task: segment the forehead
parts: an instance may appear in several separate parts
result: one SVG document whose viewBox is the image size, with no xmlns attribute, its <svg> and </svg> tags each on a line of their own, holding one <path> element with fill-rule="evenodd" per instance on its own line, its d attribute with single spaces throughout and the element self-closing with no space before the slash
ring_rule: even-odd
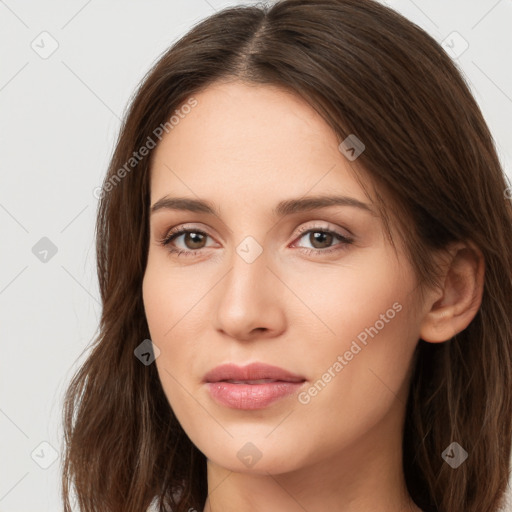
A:
<svg viewBox="0 0 512 512">
<path fill-rule="evenodd" d="M 161 195 L 173 192 L 211 197 L 214 193 L 247 201 L 265 201 L 273 197 L 273 203 L 284 196 L 299 196 L 307 194 L 334 193 L 350 195 L 362 201 L 367 201 L 366 194 L 354 177 L 352 169 L 354 163 L 347 160 L 338 149 L 338 139 L 330 127 L 314 109 L 296 94 L 274 86 L 238 82 L 216 83 L 194 96 L 197 105 L 180 116 L 179 122 L 164 136 L 155 150 L 151 172 L 152 203 Z"/>
</svg>

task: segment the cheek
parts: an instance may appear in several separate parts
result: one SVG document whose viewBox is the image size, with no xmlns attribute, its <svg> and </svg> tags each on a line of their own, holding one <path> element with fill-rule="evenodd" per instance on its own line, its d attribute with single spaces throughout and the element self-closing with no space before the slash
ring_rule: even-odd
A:
<svg viewBox="0 0 512 512">
<path fill-rule="evenodd" d="M 415 279 L 411 269 L 406 266 L 400 267 L 392 255 L 383 252 L 373 255 L 367 262 L 361 261 L 356 265 L 333 269 L 330 274 L 323 269 L 317 275 L 311 274 L 300 282 L 297 294 L 308 299 L 306 303 L 313 314 L 309 314 L 309 323 L 298 316 L 290 322 L 301 326 L 303 334 L 299 349 L 306 354 L 312 385 L 303 397 L 302 403 L 308 403 L 321 414 L 321 409 L 335 416 L 342 410 L 359 411 L 363 416 L 375 414 L 377 409 L 389 407 L 404 385 L 418 337 L 411 311 Z"/>
<path fill-rule="evenodd" d="M 194 298 L 183 292 L 189 289 L 185 283 L 180 283 L 179 273 L 171 273 L 164 265 L 149 261 L 143 283 L 143 298 L 146 317 L 152 342 L 159 348 L 160 354 L 155 362 L 163 390 L 171 407 L 181 423 L 187 430 L 192 428 L 188 419 L 193 412 L 195 402 L 189 400 L 189 396 L 183 389 L 193 392 L 190 383 L 190 361 L 194 359 L 194 352 L 199 350 L 193 330 L 189 330 L 185 340 L 182 335 L 184 326 L 188 325 L 189 315 L 193 315 L 190 303 Z"/>
<path fill-rule="evenodd" d="M 360 251 L 354 258 L 347 258 L 336 265 L 326 266 L 316 266 L 312 265 L 308 268 L 286 270 L 283 280 L 292 284 L 294 294 L 286 304 L 289 326 L 292 331 L 297 324 L 303 329 L 308 329 L 317 333 L 316 337 L 323 348 L 318 353 L 326 352 L 326 347 L 330 346 L 335 350 L 341 349 L 361 332 L 364 341 L 364 331 L 376 325 L 378 332 L 389 332 L 405 317 L 405 313 L 396 310 L 403 309 L 411 301 L 414 284 L 414 278 L 410 267 L 399 265 L 392 252 L 378 247 L 373 250 Z M 399 344 L 401 337 L 392 337 Z M 296 304 L 292 309 L 290 304 Z M 391 323 L 396 325 L 390 328 Z"/>
<path fill-rule="evenodd" d="M 189 327 L 195 325 L 193 320 L 197 317 L 197 306 L 205 292 L 207 288 L 207 283 L 198 281 L 193 274 L 190 267 L 179 271 L 173 271 L 164 254 L 157 254 L 153 258 L 149 257 L 142 288 L 145 312 L 150 332 L 154 343 L 167 345 L 185 323 Z M 189 330 L 190 337 L 193 341 L 192 334 Z"/>
<path fill-rule="evenodd" d="M 308 386 L 299 396 L 294 426 L 294 437 L 308 440 L 312 431 L 317 432 L 318 440 L 307 448 L 318 457 L 327 457 L 336 449 L 343 449 L 353 444 L 364 433 L 383 428 L 384 418 L 394 418 L 396 429 L 400 428 L 401 408 L 406 404 L 408 387 L 408 375 L 416 341 L 411 335 L 406 304 L 396 299 L 400 294 L 384 294 L 381 301 L 368 301 L 359 303 L 359 309 L 353 303 L 347 302 L 346 316 L 342 310 L 336 319 L 332 317 L 332 325 L 336 331 L 336 337 L 330 336 L 332 342 L 323 346 L 319 344 L 315 350 L 305 346 L 303 352 L 307 356 L 311 378 Z M 379 315 L 384 314 L 384 321 Z"/>
<path fill-rule="evenodd" d="M 204 328 L 205 316 L 205 295 L 211 287 L 205 280 L 193 275 L 192 267 L 173 271 L 164 255 L 157 255 L 153 259 L 149 258 L 143 282 L 143 301 L 151 339 L 160 350 L 160 354 L 156 362 L 164 390 L 169 400 L 183 391 L 179 384 L 185 385 L 188 389 L 197 377 L 199 371 L 194 367 L 204 350 L 200 343 L 201 338 L 200 331 Z"/>
</svg>

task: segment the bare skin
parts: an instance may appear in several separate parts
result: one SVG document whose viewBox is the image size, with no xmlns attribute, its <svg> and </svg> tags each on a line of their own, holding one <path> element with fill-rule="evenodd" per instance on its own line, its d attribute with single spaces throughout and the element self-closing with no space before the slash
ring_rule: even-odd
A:
<svg viewBox="0 0 512 512">
<path fill-rule="evenodd" d="M 318 512 L 328 510 L 343 512 L 420 512 L 406 490 L 402 464 L 402 433 L 413 351 L 420 337 L 432 343 L 445 341 L 469 325 L 480 305 L 483 282 L 483 262 L 478 252 L 461 244 L 454 246 L 445 262 L 444 286 L 427 291 L 420 301 L 417 280 L 401 245 L 397 257 L 384 234 L 382 222 L 354 175 L 331 129 L 307 103 L 280 88 L 232 83 L 215 85 L 194 96 L 199 104 L 167 134 L 156 148 L 151 173 L 151 205 L 166 196 L 207 200 L 219 210 L 216 214 L 160 208 L 151 215 L 150 247 L 143 287 L 145 309 L 152 340 L 161 352 L 155 363 L 167 398 L 185 432 L 207 458 L 209 495 L 203 512 Z M 208 370 L 230 361 L 242 366 L 256 361 L 278 366 L 306 378 L 299 390 L 259 410 L 235 409 L 214 401 L 202 379 Z M 272 211 L 280 201 L 332 194 L 353 198 L 368 205 L 372 211 L 349 205 L 333 205 L 312 210 L 290 212 L 280 218 Z M 191 230 L 195 237 L 180 235 L 165 247 L 158 241 L 179 225 Z M 187 256 L 169 252 L 170 247 L 190 252 Z M 313 237 L 318 229 L 331 231 L 331 235 Z M 250 464 L 240 455 L 248 452 L 256 463 Z"/>
</svg>

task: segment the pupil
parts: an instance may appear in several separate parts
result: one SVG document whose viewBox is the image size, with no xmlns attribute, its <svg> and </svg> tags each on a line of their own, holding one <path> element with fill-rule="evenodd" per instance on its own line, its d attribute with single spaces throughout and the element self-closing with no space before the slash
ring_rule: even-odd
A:
<svg viewBox="0 0 512 512">
<path fill-rule="evenodd" d="M 201 243 L 205 241 L 203 239 L 202 241 L 203 235 L 199 233 L 189 233 L 187 234 L 186 235 L 186 244 L 189 245 L 188 242 L 190 242 L 192 246 L 191 248 L 198 249 L 196 248 L 201 248 Z M 199 246 L 195 245 L 199 243 Z"/>
<path fill-rule="evenodd" d="M 327 246 L 329 246 L 332 238 L 332 235 L 328 233 L 322 232 L 314 232 L 310 234 L 313 235 L 313 239 L 312 243 L 313 247 L 316 247 L 315 243 L 319 242 L 321 244 L 327 242 Z M 327 237 L 327 240 L 325 240 L 325 237 Z"/>
</svg>

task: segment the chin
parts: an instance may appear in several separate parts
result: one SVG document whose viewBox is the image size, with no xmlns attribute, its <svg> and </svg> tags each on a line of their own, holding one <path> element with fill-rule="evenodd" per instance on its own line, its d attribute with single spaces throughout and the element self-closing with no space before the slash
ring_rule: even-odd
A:
<svg viewBox="0 0 512 512">
<path fill-rule="evenodd" d="M 288 437 L 289 445 L 283 443 L 282 438 L 270 441 L 267 436 L 269 431 L 267 428 L 261 435 L 248 436 L 244 435 L 242 439 L 236 437 L 228 441 L 213 445 L 207 442 L 198 448 L 210 461 L 217 465 L 237 473 L 242 473 L 260 475 L 287 473 L 298 469 L 307 463 L 304 459 L 305 450 L 296 448 L 303 444 Z"/>
</svg>

